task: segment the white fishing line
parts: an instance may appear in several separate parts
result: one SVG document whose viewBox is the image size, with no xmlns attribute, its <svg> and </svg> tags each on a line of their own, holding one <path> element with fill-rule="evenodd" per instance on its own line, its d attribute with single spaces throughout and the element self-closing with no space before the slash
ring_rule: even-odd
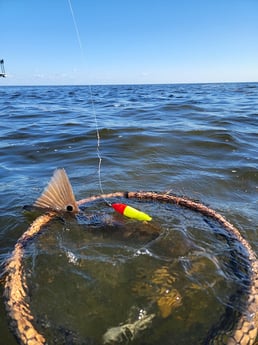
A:
<svg viewBox="0 0 258 345">
<path fill-rule="evenodd" d="M 94 118 L 97 141 L 97 144 L 96 149 L 98 160 L 98 179 L 99 187 L 101 194 L 104 194 L 104 192 L 102 184 L 101 172 L 102 162 L 102 158 L 100 148 L 101 141 L 100 134 L 95 106 L 95 104 L 93 98 L 92 88 L 90 84 L 88 86 L 90 95 L 91 105 Z M 80 32 L 78 27 L 71 0 L 68 0 L 68 2 L 73 22 L 76 34 L 76 35 L 80 50 L 83 64 L 85 64 L 86 60 L 85 56 L 82 42 Z M 110 202 L 109 202 L 104 198 L 103 198 L 107 204 L 111 206 Z"/>
<path fill-rule="evenodd" d="M 83 47 L 81 39 L 80 34 L 78 27 L 77 22 L 75 18 L 75 17 L 72 5 L 70 0 L 68 0 L 68 2 L 71 14 L 73 21 L 74 26 L 76 33 L 76 35 L 80 49 L 82 55 L 84 58 L 84 54 Z"/>
</svg>

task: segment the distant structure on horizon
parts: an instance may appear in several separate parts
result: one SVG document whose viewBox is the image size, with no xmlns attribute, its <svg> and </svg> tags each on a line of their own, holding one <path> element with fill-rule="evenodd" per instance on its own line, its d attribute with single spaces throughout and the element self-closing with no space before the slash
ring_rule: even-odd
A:
<svg viewBox="0 0 258 345">
<path fill-rule="evenodd" d="M 6 75 L 4 65 L 4 60 L 2 59 L 1 58 L 0 63 L 1 68 L 0 77 L 6 77 Z"/>
</svg>

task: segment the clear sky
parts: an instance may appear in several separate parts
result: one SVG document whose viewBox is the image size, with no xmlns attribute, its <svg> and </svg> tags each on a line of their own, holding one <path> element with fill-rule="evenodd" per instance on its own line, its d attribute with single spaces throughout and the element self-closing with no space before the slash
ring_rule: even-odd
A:
<svg viewBox="0 0 258 345">
<path fill-rule="evenodd" d="M 1 35 L 0 59 L 5 59 L 5 67 L 8 78 L 0 78 L 0 85 L 82 84 L 172 83 L 258 81 L 258 0 L 70 0 L 79 33 L 79 41 L 68 0 L 0 0 L 0 21 Z"/>
</svg>

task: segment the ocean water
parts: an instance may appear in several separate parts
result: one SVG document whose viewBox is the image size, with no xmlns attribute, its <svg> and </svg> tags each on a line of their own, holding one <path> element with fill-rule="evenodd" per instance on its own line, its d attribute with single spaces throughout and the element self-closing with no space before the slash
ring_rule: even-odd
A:
<svg viewBox="0 0 258 345">
<path fill-rule="evenodd" d="M 24 205 L 32 204 L 41 193 L 56 168 L 64 167 L 72 183 L 77 201 L 100 192 L 99 177 L 105 193 L 120 191 L 147 191 L 170 192 L 199 200 L 216 210 L 237 227 L 256 253 L 258 249 L 257 233 L 258 215 L 258 83 L 229 83 L 223 84 L 75 86 L 0 87 L 0 189 L 1 193 L 0 204 L 1 225 L 0 232 L 0 262 L 2 269 L 16 242 L 36 216 L 23 210 Z M 214 224 L 208 224 L 202 216 L 173 205 L 132 201 L 133 205 L 151 214 L 160 237 L 153 239 L 153 235 L 137 236 L 146 225 L 113 214 L 112 210 L 101 201 L 86 207 L 87 214 L 104 214 L 112 219 L 107 232 L 106 227 L 74 219 L 53 223 L 29 248 L 24 264 L 29 287 L 30 301 L 37 327 L 46 335 L 49 344 L 101 344 L 106 330 L 136 321 L 141 311 L 158 314 L 151 326 L 139 332 L 136 338 L 129 341 L 133 344 L 203 344 L 207 334 L 228 306 L 234 311 L 242 308 L 229 297 L 242 281 L 230 266 L 231 249 L 213 233 Z M 180 296 L 180 305 L 175 305 L 168 317 L 163 317 L 157 303 L 161 287 L 152 285 L 159 270 L 167 270 L 174 293 Z M 0 318 L 1 343 L 8 345 L 17 344 L 1 301 Z M 99 147 L 101 158 L 101 168 L 99 172 L 97 127 L 99 132 Z M 147 284 L 144 289 L 139 285 L 143 280 Z"/>
</svg>

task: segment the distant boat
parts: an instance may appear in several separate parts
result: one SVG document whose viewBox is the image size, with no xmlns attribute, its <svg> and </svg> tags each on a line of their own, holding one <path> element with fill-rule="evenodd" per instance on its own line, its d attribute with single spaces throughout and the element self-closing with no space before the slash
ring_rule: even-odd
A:
<svg viewBox="0 0 258 345">
<path fill-rule="evenodd" d="M 0 63 L 1 68 L 0 77 L 6 77 L 6 75 L 4 65 L 4 60 L 2 59 L 1 58 Z"/>
</svg>

